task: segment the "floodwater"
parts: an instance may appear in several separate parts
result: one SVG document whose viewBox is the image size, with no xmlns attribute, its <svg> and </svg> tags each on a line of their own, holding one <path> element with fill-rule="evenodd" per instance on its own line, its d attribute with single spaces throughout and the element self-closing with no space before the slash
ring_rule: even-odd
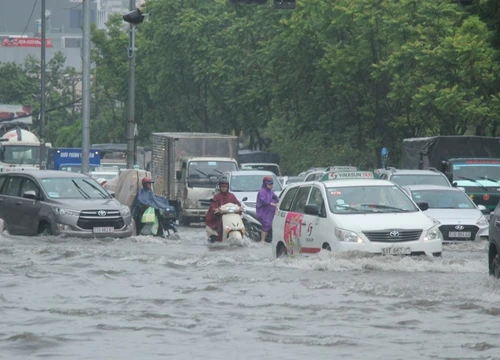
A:
<svg viewBox="0 0 500 360">
<path fill-rule="evenodd" d="M 203 227 L 180 228 L 181 239 L 159 239 L 145 236 L 120 240 L 92 240 L 11 236 L 4 232 L 0 237 L 0 359 L 7 359 L 274 359 L 500 359 L 500 281 L 487 275 L 487 242 L 471 243 L 444 246 L 443 258 L 380 257 L 357 253 L 336 254 L 322 252 L 311 257 L 273 259 L 270 245 L 250 243 L 245 247 L 206 246 Z"/>
</svg>

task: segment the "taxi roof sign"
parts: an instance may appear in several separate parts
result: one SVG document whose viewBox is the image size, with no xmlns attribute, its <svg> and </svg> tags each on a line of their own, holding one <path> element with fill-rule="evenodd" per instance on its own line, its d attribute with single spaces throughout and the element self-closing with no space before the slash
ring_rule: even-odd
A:
<svg viewBox="0 0 500 360">
<path fill-rule="evenodd" d="M 321 180 L 322 181 L 335 180 L 358 179 L 374 179 L 374 177 L 373 172 L 367 171 L 350 171 L 352 172 L 346 171 L 340 171 L 335 172 L 328 172 L 324 174 Z"/>
<path fill-rule="evenodd" d="M 346 171 L 355 172 L 358 170 L 357 167 L 353 166 L 330 166 L 325 169 L 325 172 L 335 172 Z"/>
</svg>

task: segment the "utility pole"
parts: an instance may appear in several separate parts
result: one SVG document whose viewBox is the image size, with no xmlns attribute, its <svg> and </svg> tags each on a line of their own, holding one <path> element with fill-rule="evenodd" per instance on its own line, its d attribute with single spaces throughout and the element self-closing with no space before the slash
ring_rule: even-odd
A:
<svg viewBox="0 0 500 360">
<path fill-rule="evenodd" d="M 150 14 L 142 14 L 140 10 L 136 8 L 136 0 L 129 0 L 129 6 L 131 11 L 123 16 L 123 20 L 129 23 L 130 32 L 128 53 L 129 63 L 129 81 L 128 88 L 129 96 L 127 129 L 126 133 L 127 135 L 127 169 L 133 169 L 135 158 L 135 50 L 135 25 L 142 23 L 145 17 Z"/>
<path fill-rule="evenodd" d="M 46 35 L 45 31 L 46 27 L 46 0 L 41 0 L 41 61 L 40 65 L 41 75 L 41 85 L 40 108 L 40 167 L 39 165 L 40 170 L 44 170 L 46 167 L 46 159 L 45 132 L 46 92 L 45 85 L 46 51 Z"/>
<path fill-rule="evenodd" d="M 82 150 L 81 167 L 82 173 L 87 174 L 89 173 L 89 159 L 90 137 L 90 77 L 91 79 L 90 70 L 90 0 L 83 0 L 83 58 L 82 81 Z"/>
<path fill-rule="evenodd" d="M 130 33 L 129 36 L 129 47 L 128 51 L 129 63 L 129 82 L 128 86 L 129 98 L 128 111 L 127 134 L 127 168 L 132 170 L 134 163 L 134 147 L 135 113 L 135 27 L 133 23 L 130 23 L 129 28 Z M 132 11 L 136 9 L 136 0 L 129 0 L 129 10 Z"/>
</svg>

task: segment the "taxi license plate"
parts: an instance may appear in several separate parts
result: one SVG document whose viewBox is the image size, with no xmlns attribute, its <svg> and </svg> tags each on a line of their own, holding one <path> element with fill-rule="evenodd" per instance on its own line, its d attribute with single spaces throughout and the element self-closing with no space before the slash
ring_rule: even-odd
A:
<svg viewBox="0 0 500 360">
<path fill-rule="evenodd" d="M 385 255 L 406 255 L 411 254 L 411 249 L 408 247 L 390 247 L 386 248 L 382 248 L 382 254 Z"/>
<path fill-rule="evenodd" d="M 471 236 L 471 232 L 464 232 L 456 231 L 452 231 L 448 233 L 449 237 L 458 238 L 470 238 Z"/>
<path fill-rule="evenodd" d="M 93 229 L 93 233 L 114 233 L 114 227 L 94 227 Z"/>
</svg>

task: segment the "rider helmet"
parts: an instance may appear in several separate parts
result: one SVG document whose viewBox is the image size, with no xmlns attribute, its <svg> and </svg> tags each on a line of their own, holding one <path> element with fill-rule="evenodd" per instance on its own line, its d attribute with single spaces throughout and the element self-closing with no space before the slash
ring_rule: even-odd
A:
<svg viewBox="0 0 500 360">
<path fill-rule="evenodd" d="M 219 179 L 218 184 L 219 182 L 219 186 L 223 184 L 230 186 L 229 185 L 229 181 L 227 177 L 225 176 L 221 176 Z"/>
<path fill-rule="evenodd" d="M 142 183 L 143 187 L 147 186 L 145 185 L 149 183 L 150 184 L 154 183 L 154 180 L 152 178 L 148 177 L 144 177 L 142 180 Z"/>
<path fill-rule="evenodd" d="M 267 185 L 268 184 L 273 184 L 273 178 L 270 176 L 265 176 L 263 179 L 263 183 Z"/>
</svg>

